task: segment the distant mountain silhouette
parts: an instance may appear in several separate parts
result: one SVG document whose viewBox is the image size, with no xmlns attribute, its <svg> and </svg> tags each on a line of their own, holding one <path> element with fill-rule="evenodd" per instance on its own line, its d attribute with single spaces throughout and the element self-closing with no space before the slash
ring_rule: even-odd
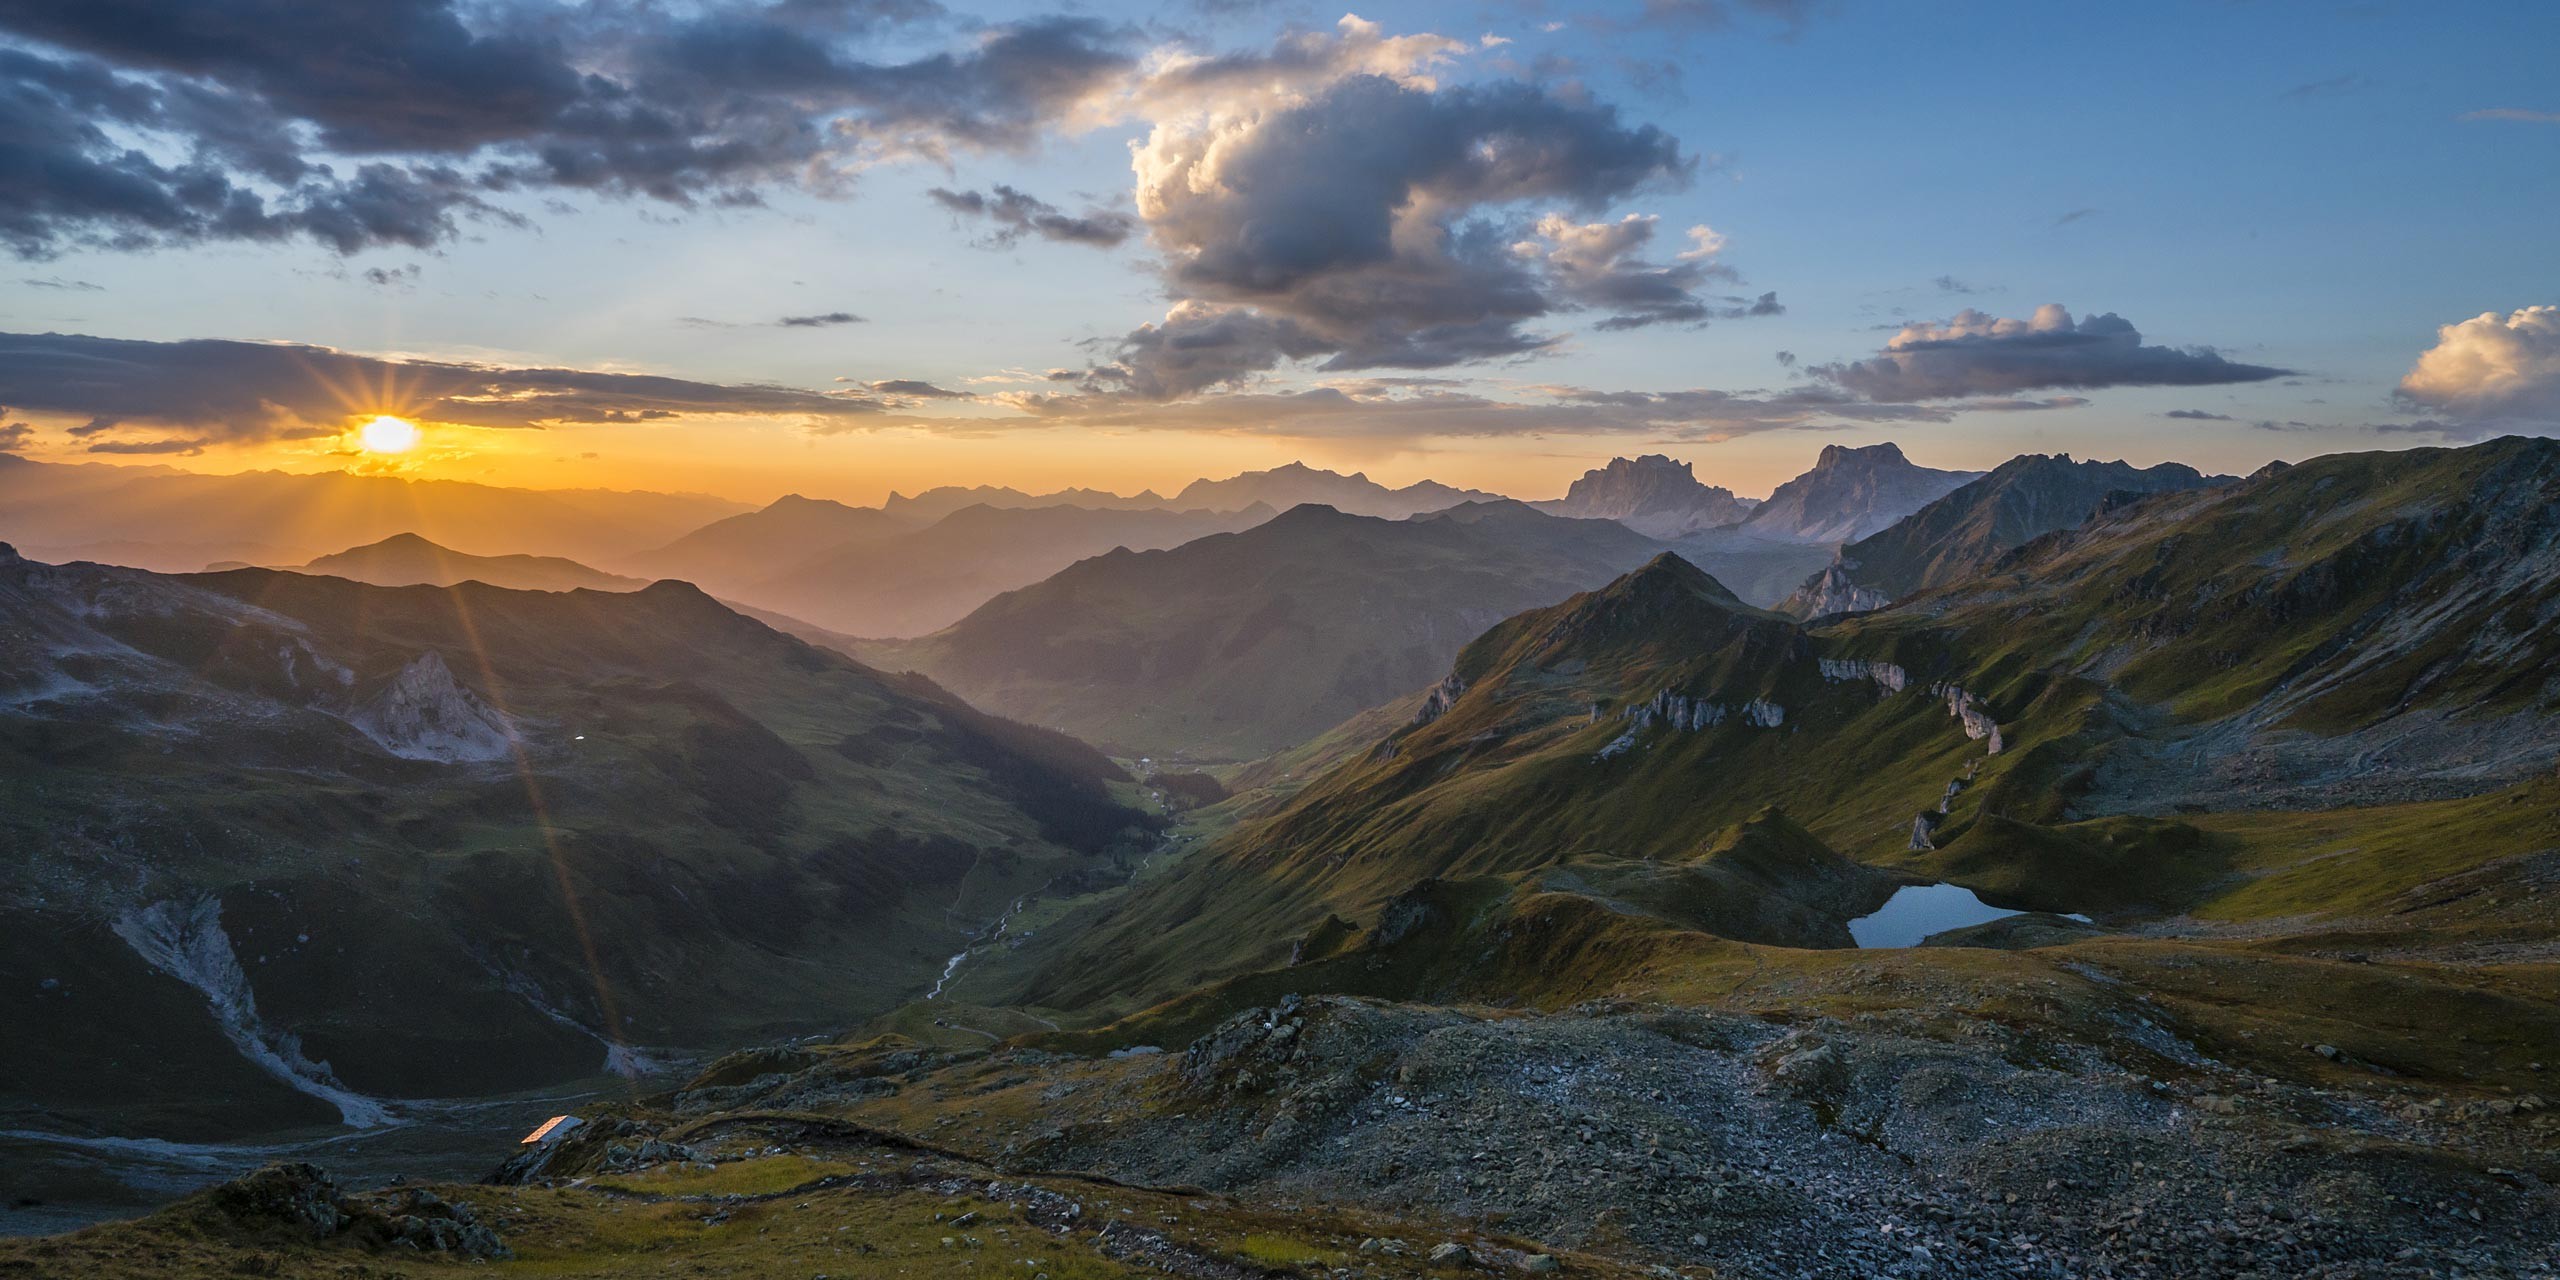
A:
<svg viewBox="0 0 2560 1280">
<path fill-rule="evenodd" d="M 1749 517 L 1753 505 L 1737 498 L 1730 489 L 1697 482 L 1691 464 L 1656 454 L 1633 458 L 1613 458 L 1605 467 L 1592 470 L 1573 483 L 1565 498 L 1532 504 L 1551 514 L 1573 517 L 1614 519 L 1650 536 L 1670 540 L 1703 530 L 1736 524 Z"/>
<path fill-rule="evenodd" d="M 1006 593 L 935 636 L 865 651 L 884 665 L 916 667 L 984 707 L 1132 752 L 1246 759 L 1301 741 L 1359 711 L 1430 683 L 1467 641 L 1505 616 L 1603 583 L 1658 554 L 1659 544 L 1614 522 L 1553 518 L 1514 501 L 1470 504 L 1410 520 L 1387 520 L 1306 504 L 1246 532 L 1209 536 L 1170 550 L 1112 553 L 1085 560 L 1036 585 Z"/>
<path fill-rule="evenodd" d="M 298 567 L 301 572 L 329 575 L 381 586 L 433 585 L 448 586 L 467 581 L 521 590 L 562 591 L 578 589 L 629 591 L 648 585 L 644 580 L 605 573 L 569 559 L 523 555 L 485 557 L 464 555 L 414 534 L 399 534 L 378 542 L 318 558 Z"/>
<path fill-rule="evenodd" d="M 1758 535 L 1822 543 L 1851 542 L 1879 531 L 1983 473 L 1930 469 L 1910 463 L 1897 445 L 1889 442 L 1863 447 L 1825 446 L 1812 469 L 1782 485 L 1752 512 L 1742 529 Z"/>
</svg>

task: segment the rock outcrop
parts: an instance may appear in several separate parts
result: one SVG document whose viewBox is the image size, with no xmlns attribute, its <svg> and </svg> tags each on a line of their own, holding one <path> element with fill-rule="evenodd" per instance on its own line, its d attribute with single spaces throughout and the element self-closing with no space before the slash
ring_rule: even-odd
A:
<svg viewBox="0 0 2560 1280">
<path fill-rule="evenodd" d="M 1872 681 L 1887 694 L 1900 693 L 1908 687 L 1909 679 L 1907 671 L 1897 664 L 1878 660 L 1858 659 L 1826 659 L 1818 659 L 1819 671 L 1825 680 L 1835 682 L 1862 680 Z"/>
<path fill-rule="evenodd" d="M 2000 726 L 1980 706 L 1972 693 L 1954 685 L 1943 682 L 1932 686 L 1931 694 L 1944 698 L 1950 715 L 1959 721 L 1968 738 L 1986 740 L 1987 754 L 1999 755 L 2004 746 Z"/>
<path fill-rule="evenodd" d="M 496 761 L 508 757 L 516 735 L 506 719 L 456 679 L 439 652 L 428 650 L 420 654 L 380 689 L 352 709 L 345 719 L 391 754 L 409 759 L 451 763 Z"/>
<path fill-rule="evenodd" d="M 1411 723 L 1416 727 L 1431 723 L 1447 711 L 1468 688 L 1466 681 L 1453 671 L 1427 691 L 1424 701 Z"/>
<path fill-rule="evenodd" d="M 342 1239 L 374 1252 L 405 1250 L 479 1261 L 508 1260 L 515 1254 L 495 1231 L 481 1222 L 471 1204 L 449 1200 L 420 1187 L 363 1197 L 347 1197 L 326 1171 L 307 1163 L 274 1164 L 207 1192 L 212 1208 L 236 1223 L 251 1228 L 283 1226 L 319 1240 Z"/>
<path fill-rule="evenodd" d="M 1764 699 L 1754 698 L 1735 706 L 1680 694 L 1666 688 L 1648 702 L 1625 707 L 1620 714 L 1629 728 L 1598 751 L 1597 758 L 1607 760 L 1635 748 L 1643 731 L 1659 723 L 1679 732 L 1695 732 L 1720 724 L 1731 717 L 1756 728 L 1778 728 L 1785 722 L 1785 707 Z M 1595 721 L 1599 713 L 1596 706 L 1591 713 Z"/>
</svg>

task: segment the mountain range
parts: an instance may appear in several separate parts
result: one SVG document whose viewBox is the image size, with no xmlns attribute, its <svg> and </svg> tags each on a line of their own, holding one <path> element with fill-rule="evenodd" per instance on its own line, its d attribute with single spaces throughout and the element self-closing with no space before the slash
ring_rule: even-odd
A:
<svg viewBox="0 0 2560 1280">
<path fill-rule="evenodd" d="M 881 665 L 917 668 L 986 708 L 1131 753 L 1243 760 L 1291 745 L 1360 710 L 1428 682 L 1472 634 L 1531 603 L 1604 581 L 1655 554 L 1659 545 L 1614 522 L 1551 517 L 1514 502 L 1473 503 L 1404 521 L 1304 505 L 1247 531 L 1205 537 L 1166 551 L 1118 551 L 1083 561 L 1037 584 L 999 596 L 949 628 L 921 639 L 862 650 Z"/>
<path fill-rule="evenodd" d="M 2548 895 L 2560 878 L 2560 443 L 2509 438 L 2467 448 L 2330 456 L 2241 478 L 2023 457 L 1855 544 L 1916 584 L 1869 611 L 1771 611 L 1624 524 L 1483 502 L 1395 521 L 1310 506 L 1165 550 L 1092 556 L 922 639 L 855 647 L 1145 758 L 1126 773 L 1093 749 L 774 632 L 678 582 L 623 592 L 394 587 L 256 570 L 179 577 L 0 557 L 0 842 L 29 852 L 0 876 L 0 971 L 0 1056 L 13 1189 L 108 1141 L 366 1126 L 425 1137 L 461 1112 L 428 1102 L 647 1064 L 651 1047 L 749 1048 L 660 1073 L 651 1093 L 578 1103 L 568 1138 L 520 1144 L 459 1209 L 456 1187 L 342 1193 L 291 1167 L 218 1187 L 139 1222 L 0 1251 L 0 1266 L 205 1273 L 509 1247 L 548 1270 L 614 1275 L 633 1257 L 784 1275 L 860 1250 L 923 1267 L 999 1242 L 1052 1274 L 1449 1275 L 1468 1268 L 1625 1277 L 1668 1263 L 1770 1275 L 2530 1274 L 2560 1212 L 2539 1183 L 2553 1132 L 2546 1069 L 2560 1036 Z M 2373 1210 L 2375 1188 L 2464 1209 L 2464 1232 Z M 1227 758 L 1209 778 L 1164 755 Z"/>
<path fill-rule="evenodd" d="M 1002 593 L 1037 583 L 1085 558 L 1120 549 L 1143 551 L 1174 547 L 1211 534 L 1246 530 L 1273 517 L 1273 508 L 1259 503 L 1238 511 L 1086 508 L 1066 505 L 1008 508 L 980 505 L 963 508 L 922 529 L 845 543 L 774 575 L 734 588 L 736 598 L 848 633 L 887 638 L 918 636 L 950 625 Z"/>
<path fill-rule="evenodd" d="M 1931 503 L 1884 530 L 1844 546 L 1833 563 L 1801 587 L 1782 607 L 1801 616 L 1877 608 L 1917 591 L 1954 582 L 1989 568 L 2009 551 L 2042 535 L 2077 526 L 2110 501 L 2144 494 L 2197 488 L 2231 479 L 2205 476 L 2184 464 L 2166 463 L 2140 469 L 2123 462 L 2074 461 L 2066 455 L 2022 455 Z"/>
<path fill-rule="evenodd" d="M 523 555 L 471 556 L 445 548 L 416 534 L 403 533 L 378 542 L 319 557 L 296 568 L 300 572 L 333 576 L 380 586 L 451 586 L 468 581 L 519 590 L 554 591 L 576 590 L 631 591 L 648 585 L 645 581 L 602 572 L 566 558 Z M 217 564 L 210 569 L 251 567 Z"/>
<path fill-rule="evenodd" d="M 979 713 L 919 678 L 887 676 L 741 617 L 680 582 L 621 592 L 380 586 L 262 569 L 175 577 L 93 565 L 50 566 L 0 551 L 0 847 L 0 947 L 13 982 L 0 1008 L 0 1108 L 13 1128 L 30 1119 L 184 1137 L 321 1123 L 388 1124 L 410 1099 L 498 1093 L 636 1064 L 654 1046 L 721 1046 L 888 1008 L 925 992 L 949 952 L 1024 892 L 1114 872 L 1111 850 L 1143 836 L 1146 820 L 1118 797 L 1126 775 L 1084 745 Z"/>
<path fill-rule="evenodd" d="M 637 547 L 658 545 L 714 520 L 749 509 L 745 504 L 699 495 L 593 490 L 537 490 L 344 473 L 300 474 L 268 472 L 210 475 L 149 466 L 44 463 L 0 453 L 0 535 L 30 554 L 56 560 L 88 559 L 165 571 L 191 571 L 217 561 L 283 565 L 408 532 L 474 555 L 539 554 L 605 564 Z"/>
</svg>

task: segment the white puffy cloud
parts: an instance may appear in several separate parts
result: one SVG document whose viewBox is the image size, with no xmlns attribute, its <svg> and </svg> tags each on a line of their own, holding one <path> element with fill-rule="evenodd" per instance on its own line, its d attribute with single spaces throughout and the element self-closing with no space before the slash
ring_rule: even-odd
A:
<svg viewBox="0 0 2560 1280">
<path fill-rule="evenodd" d="M 2521 308 L 2503 317 L 2492 311 L 2439 329 L 2437 344 L 2421 354 L 2396 391 L 2404 403 L 2471 420 L 2517 419 L 2560 423 L 2560 306 L 2540 305 Z"/>
</svg>

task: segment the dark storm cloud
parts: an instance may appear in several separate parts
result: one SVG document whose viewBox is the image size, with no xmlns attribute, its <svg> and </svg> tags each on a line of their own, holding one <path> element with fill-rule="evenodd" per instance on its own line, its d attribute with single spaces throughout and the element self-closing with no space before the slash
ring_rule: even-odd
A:
<svg viewBox="0 0 2560 1280">
<path fill-rule="evenodd" d="M 1107 248 L 1119 246 L 1133 234 L 1136 223 L 1127 215 L 1106 210 L 1092 210 L 1072 216 L 1054 205 L 1007 185 L 999 184 L 984 193 L 975 190 L 959 191 L 936 187 L 926 193 L 935 202 L 956 215 L 985 219 L 997 229 L 986 238 L 992 244 L 1009 247 L 1028 234 L 1055 241 Z"/>
<path fill-rule="evenodd" d="M 380 242 L 425 246 L 454 233 L 457 215 L 492 212 L 458 171 L 438 164 L 363 164 L 342 175 L 275 151 L 265 133 L 228 121 L 228 110 L 253 111 L 255 106 L 203 87 L 166 88 L 83 58 L 58 59 L 0 47 L 0 241 L 21 258 L 41 258 L 70 243 L 122 248 L 213 238 L 265 241 L 306 235 L 346 252 Z M 185 155 L 159 159 L 118 139 L 121 132 L 185 139 Z"/>
<path fill-rule="evenodd" d="M 89 417 L 74 436 L 113 434 L 137 427 L 189 432 L 206 440 L 247 440 L 327 434 L 355 415 L 381 413 L 486 427 L 524 428 L 567 423 L 628 423 L 692 415 L 750 415 L 830 420 L 880 413 L 886 407 L 874 399 L 763 385 L 720 385 L 652 375 L 375 358 L 320 347 L 208 339 L 156 342 L 58 334 L 0 334 L 0 401 L 23 411 Z M 119 440 L 98 452 L 144 452 L 145 444 Z"/>
<path fill-rule="evenodd" d="M 1626 247 L 1559 267 L 1555 239 L 1523 241 L 1533 231 L 1503 211 L 1532 201 L 1592 212 L 1638 191 L 1680 185 L 1695 168 L 1674 139 L 1654 126 L 1628 126 L 1613 107 L 1519 82 L 1428 88 L 1374 75 L 1350 75 L 1286 107 L 1232 121 L 1214 132 L 1161 130 L 1138 153 L 1139 203 L 1179 304 L 1163 323 L 1135 330 L 1089 379 L 1092 388 L 1152 397 L 1184 395 L 1272 370 L 1285 360 L 1319 360 L 1326 371 L 1442 367 L 1536 353 L 1560 340 L 1526 326 L 1553 312 L 1599 306 L 1626 323 L 1685 318 L 1693 287 L 1717 274 L 1703 263 L 1667 269 L 1633 259 Z"/>
<path fill-rule="evenodd" d="M 2085 390 L 2119 386 L 2197 386 L 2259 382 L 2288 375 L 2288 370 L 2233 362 L 2212 349 L 2145 346 L 2133 324 L 2109 312 L 2076 321 L 2062 306 L 2047 304 L 2026 320 L 2003 319 L 1968 309 L 1944 324 L 1916 324 L 1903 328 L 1876 358 L 1817 366 L 1810 371 L 1817 377 L 1876 402 L 1907 402 L 2061 388 Z"/>
<path fill-rule="evenodd" d="M 488 197 L 507 190 L 586 189 L 676 203 L 754 204 L 769 185 L 836 186 L 862 157 L 1018 147 L 1131 63 L 1129 32 L 1088 18 L 1049 17 L 981 30 L 965 48 L 905 61 L 867 60 L 855 50 L 877 27 L 936 14 L 931 4 L 739 3 L 673 13 L 653 7 L 578 8 L 449 0 L 90 0 L 0 0 L 0 35 L 42 48 L 0 48 L 0 235 L 18 255 L 36 258 L 74 244 L 130 249 L 212 239 L 270 240 L 306 235 L 343 253 L 383 244 L 423 247 L 452 238 L 465 217 L 504 217 Z"/>
</svg>

